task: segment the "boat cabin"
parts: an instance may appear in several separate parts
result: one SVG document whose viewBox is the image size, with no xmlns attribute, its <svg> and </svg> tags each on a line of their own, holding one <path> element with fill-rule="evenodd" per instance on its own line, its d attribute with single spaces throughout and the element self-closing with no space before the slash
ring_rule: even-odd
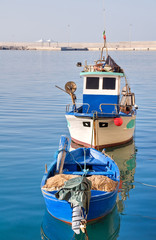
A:
<svg viewBox="0 0 156 240">
<path fill-rule="evenodd" d="M 119 112 L 120 91 L 120 78 L 123 77 L 123 73 L 109 72 L 81 72 L 81 74 L 80 75 L 84 77 L 83 92 L 83 113 L 89 113 L 98 112 L 110 114 L 115 114 Z"/>
</svg>

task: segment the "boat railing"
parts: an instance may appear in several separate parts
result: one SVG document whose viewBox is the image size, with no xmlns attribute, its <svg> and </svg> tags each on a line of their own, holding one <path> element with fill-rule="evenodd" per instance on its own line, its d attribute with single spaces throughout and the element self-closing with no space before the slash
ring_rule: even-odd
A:
<svg viewBox="0 0 156 240">
<path fill-rule="evenodd" d="M 88 113 L 90 106 L 88 103 L 78 103 L 75 105 L 69 105 L 71 104 L 66 105 L 66 112 L 70 112 L 71 111 L 79 113 L 82 111 L 83 108 L 83 113 Z"/>
<path fill-rule="evenodd" d="M 94 70 L 95 70 L 93 65 L 85 65 L 84 67 L 84 71 L 87 72 L 94 72 Z"/>
<path fill-rule="evenodd" d="M 90 108 L 90 105 L 87 103 L 78 103 L 74 105 L 69 104 L 67 105 L 66 106 L 66 111 L 67 113 L 71 112 L 80 113 L 88 113 Z M 99 114 L 106 114 L 106 110 L 105 112 L 103 108 L 106 107 L 110 106 L 114 106 L 114 110 L 108 113 L 114 115 L 118 115 L 120 106 L 120 104 L 113 104 L 105 103 L 101 103 L 99 106 L 99 108 L 101 112 L 99 112 L 95 111 Z"/>
<path fill-rule="evenodd" d="M 101 113 L 104 113 L 102 107 L 103 106 L 114 106 L 115 107 L 114 110 L 115 111 L 113 111 L 109 114 L 115 115 L 113 114 L 118 114 L 118 112 L 119 104 L 111 104 L 105 103 L 101 103 L 99 107 L 99 108 L 101 111 Z"/>
</svg>

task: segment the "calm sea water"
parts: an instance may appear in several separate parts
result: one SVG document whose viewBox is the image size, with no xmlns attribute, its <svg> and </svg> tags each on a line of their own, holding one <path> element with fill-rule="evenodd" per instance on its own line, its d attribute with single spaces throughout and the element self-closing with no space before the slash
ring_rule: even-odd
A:
<svg viewBox="0 0 156 240">
<path fill-rule="evenodd" d="M 40 184 L 44 170 L 45 163 L 50 164 L 57 149 L 59 140 L 61 134 L 68 134 L 67 124 L 64 116 L 66 104 L 71 103 L 70 96 L 56 88 L 55 85 L 59 85 L 62 89 L 67 81 L 75 81 L 78 88 L 76 93 L 79 102 L 82 102 L 82 80 L 79 76 L 80 69 L 76 67 L 76 61 L 82 61 L 83 62 L 87 59 L 90 63 L 99 57 L 101 53 L 95 52 L 50 52 L 28 51 L 0 51 L 0 240 L 29 240 L 50 239 L 54 240 L 63 239 L 72 239 L 73 235 L 70 226 L 52 218 L 46 211 L 44 201 L 40 189 Z M 122 66 L 127 74 L 132 91 L 136 93 L 136 102 L 139 107 L 136 124 L 136 130 L 133 142 L 125 146 L 118 148 L 107 149 L 108 154 L 112 154 L 118 164 L 121 174 L 121 184 L 117 204 L 112 213 L 97 223 L 88 226 L 89 239 L 128 239 L 156 239 L 156 187 L 156 136 L 156 74 L 155 70 L 156 56 L 156 52 L 137 52 L 111 52 L 110 54 L 118 64 Z M 76 239 L 84 239 L 82 235 Z"/>
</svg>

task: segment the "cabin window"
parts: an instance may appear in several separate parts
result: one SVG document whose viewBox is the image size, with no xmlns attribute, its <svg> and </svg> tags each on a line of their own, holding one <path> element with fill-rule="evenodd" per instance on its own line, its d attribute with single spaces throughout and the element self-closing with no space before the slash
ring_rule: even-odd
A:
<svg viewBox="0 0 156 240">
<path fill-rule="evenodd" d="M 116 78 L 103 78 L 103 89 L 115 90 L 115 88 Z"/>
<path fill-rule="evenodd" d="M 97 77 L 87 77 L 86 82 L 86 89 L 99 89 L 99 78 Z"/>
<path fill-rule="evenodd" d="M 83 126 L 86 127 L 90 127 L 90 122 L 83 122 Z"/>
</svg>

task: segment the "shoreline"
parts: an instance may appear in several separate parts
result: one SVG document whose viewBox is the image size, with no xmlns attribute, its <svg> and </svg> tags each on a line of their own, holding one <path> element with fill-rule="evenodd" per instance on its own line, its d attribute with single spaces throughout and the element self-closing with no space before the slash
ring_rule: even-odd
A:
<svg viewBox="0 0 156 240">
<path fill-rule="evenodd" d="M 103 43 L 55 43 L 51 43 L 43 42 L 45 43 L 31 42 L 0 42 L 0 50 L 31 50 L 48 51 L 84 51 L 98 51 L 103 47 Z M 124 41 L 126 42 L 115 42 L 111 43 L 109 42 L 107 43 L 107 47 L 109 51 L 156 51 L 156 41 L 134 41 L 128 42 Z M 66 48 L 66 50 L 61 49 Z"/>
</svg>

